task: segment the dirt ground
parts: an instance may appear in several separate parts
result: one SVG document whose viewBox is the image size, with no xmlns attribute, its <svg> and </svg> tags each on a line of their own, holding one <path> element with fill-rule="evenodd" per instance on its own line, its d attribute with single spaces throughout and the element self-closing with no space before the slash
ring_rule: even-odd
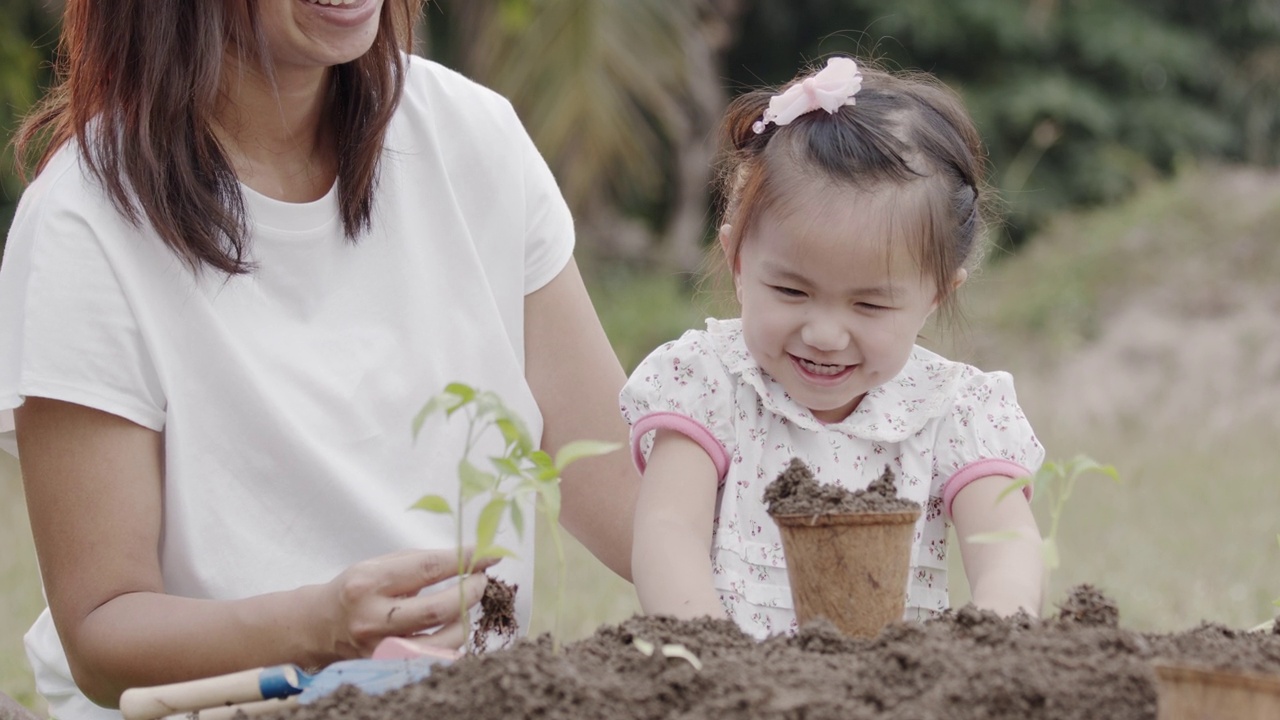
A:
<svg viewBox="0 0 1280 720">
<path fill-rule="evenodd" d="M 1091 587 L 1079 586 L 1051 619 L 1003 618 L 967 606 L 925 623 L 895 623 L 873 640 L 849 640 L 824 621 L 808 625 L 794 638 L 776 637 L 757 644 L 728 621 L 636 617 L 555 651 L 548 637 L 521 641 L 511 648 L 469 658 L 439 670 L 420 683 L 373 698 L 349 687 L 285 716 L 293 720 L 391 720 L 418 716 L 475 719 L 526 717 L 571 720 L 590 718 L 744 718 L 988 720 L 1036 718 L 1050 720 L 1152 720 L 1157 716 L 1154 659 L 1249 671 L 1280 672 L 1280 633 L 1245 633 L 1210 624 L 1177 634 L 1143 634 L 1122 629 L 1115 604 Z M 680 653 L 641 652 L 643 646 L 682 646 L 696 661 Z"/>
</svg>

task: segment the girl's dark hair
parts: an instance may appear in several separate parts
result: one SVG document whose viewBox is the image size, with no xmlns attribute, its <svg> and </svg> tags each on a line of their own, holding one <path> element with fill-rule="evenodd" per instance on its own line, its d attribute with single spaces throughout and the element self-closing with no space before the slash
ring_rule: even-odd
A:
<svg viewBox="0 0 1280 720">
<path fill-rule="evenodd" d="M 253 269 L 247 258 L 247 219 L 237 178 L 213 131 L 213 115 L 225 77 L 225 53 L 233 51 L 271 76 L 264 37 L 257 21 L 259 0 L 67 0 L 57 62 L 57 83 L 25 118 L 13 141 L 20 168 L 34 164 L 38 173 L 62 145 L 76 141 L 87 167 L 122 214 L 137 225 L 146 220 L 168 246 L 193 270 L 210 267 L 232 275 Z M 412 47 L 412 29 L 423 0 L 386 0 L 374 44 L 364 56 L 333 69 L 330 92 L 337 141 L 339 205 L 346 235 L 353 240 L 369 227 L 384 137 L 404 84 L 404 53 Z"/>
<path fill-rule="evenodd" d="M 953 309 L 951 291 L 958 270 L 979 257 L 992 198 L 985 184 L 986 156 L 978 133 L 957 95 L 928 74 L 892 73 L 859 63 L 863 82 L 852 106 L 841 107 L 834 115 L 821 110 L 810 112 L 781 127 L 771 124 L 759 135 L 753 128 L 775 94 L 813 74 L 806 71 L 782 89 L 760 89 L 738 96 L 730 105 L 722 124 L 719 169 L 720 224 L 732 227 L 727 244 L 729 267 L 736 267 L 742 239 L 762 213 L 785 199 L 784 187 L 798 175 L 871 193 L 886 186 L 903 187 L 922 182 L 925 211 L 916 247 L 911 248 L 924 273 L 934 281 L 944 309 Z"/>
</svg>

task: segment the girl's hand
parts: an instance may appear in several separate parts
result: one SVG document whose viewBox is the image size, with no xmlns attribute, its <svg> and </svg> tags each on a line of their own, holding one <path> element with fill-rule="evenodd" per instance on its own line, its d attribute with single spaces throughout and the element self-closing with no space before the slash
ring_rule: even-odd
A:
<svg viewBox="0 0 1280 720">
<path fill-rule="evenodd" d="M 341 658 L 368 657 L 383 638 L 416 636 L 418 642 L 437 647 L 455 649 L 464 644 L 469 629 L 462 624 L 461 607 L 473 608 L 482 597 L 487 581 L 482 571 L 496 562 L 493 558 L 479 561 L 473 573 L 462 580 L 462 595 L 455 584 L 420 592 L 426 588 L 456 576 L 459 559 L 453 550 L 406 550 L 357 563 L 320 588 L 324 629 L 321 654 L 331 653 Z M 468 548 L 463 564 L 470 564 L 471 552 Z"/>
</svg>

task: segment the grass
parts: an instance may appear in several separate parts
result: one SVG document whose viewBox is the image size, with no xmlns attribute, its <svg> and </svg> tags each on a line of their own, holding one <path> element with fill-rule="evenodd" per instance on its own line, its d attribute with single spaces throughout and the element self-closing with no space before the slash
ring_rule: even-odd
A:
<svg viewBox="0 0 1280 720">
<path fill-rule="evenodd" d="M 44 704 L 35 693 L 33 682 L 22 644 L 22 635 L 45 607 L 38 579 L 38 572 L 17 462 L 12 456 L 0 451 L 0 546 L 5 549 L 0 558 L 0 690 L 29 708 L 44 713 Z"/>
<path fill-rule="evenodd" d="M 1125 626 L 1158 632 L 1185 629 L 1206 620 L 1245 629 L 1275 615 L 1271 602 L 1280 592 L 1280 550 L 1277 546 L 1280 456 L 1273 402 L 1261 402 L 1253 412 L 1246 394 L 1280 393 L 1280 357 L 1270 324 L 1220 336 L 1197 334 L 1232 326 L 1229 321 L 1255 304 L 1275 302 L 1261 313 L 1265 321 L 1280 311 L 1280 300 L 1265 293 L 1280 267 L 1280 247 L 1272 240 L 1280 218 L 1280 180 L 1209 170 L 1151 187 L 1123 206 L 1063 218 L 1022 253 L 996 261 L 965 288 L 969 322 L 963 334 L 929 332 L 946 353 L 989 369 L 1010 369 L 1017 379 L 1020 399 L 1052 458 L 1064 460 L 1080 452 L 1117 467 L 1124 482 L 1083 478 L 1064 513 L 1059 543 L 1063 563 L 1050 581 L 1049 605 L 1060 602 L 1069 586 L 1088 581 L 1117 601 Z M 714 301 L 694 295 L 684 278 L 598 270 L 592 272 L 592 294 L 625 368 L 630 369 L 653 347 L 700 323 Z M 0 561 L 0 690 L 39 711 L 21 646 L 21 635 L 42 607 L 20 485 L 12 458 L 0 454 L 0 544 L 7 549 Z M 587 636 L 600 624 L 625 619 L 638 608 L 633 590 L 570 540 L 566 549 L 570 570 L 561 635 L 567 640 Z M 1117 313 L 1139 300 L 1171 314 L 1177 334 L 1164 345 L 1102 357 L 1107 363 L 1069 375 L 1070 363 L 1113 341 Z M 532 633 L 553 627 L 549 573 L 536 579 Z M 1108 415 L 1084 402 L 1104 380 L 1119 386 L 1111 393 L 1133 403 Z M 1213 345 L 1239 349 L 1238 357 L 1203 366 L 1183 359 Z M 953 604 L 969 599 L 957 552 L 953 552 Z M 1157 388 L 1145 396 L 1121 393 L 1144 382 Z M 1136 336 L 1154 329 L 1140 324 L 1130 329 Z M 547 544 L 539 543 L 539 560 L 546 560 Z M 1205 306 L 1220 314 L 1204 319 Z"/>
</svg>

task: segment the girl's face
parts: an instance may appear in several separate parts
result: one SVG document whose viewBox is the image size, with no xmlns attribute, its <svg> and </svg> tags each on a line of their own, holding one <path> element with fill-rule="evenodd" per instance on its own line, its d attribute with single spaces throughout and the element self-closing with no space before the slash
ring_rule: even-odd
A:
<svg viewBox="0 0 1280 720">
<path fill-rule="evenodd" d="M 284 73 L 291 69 L 320 69 L 354 60 L 368 51 L 376 37 L 383 0 L 324 0 L 325 4 L 311 0 L 261 0 L 258 5 L 259 19 L 266 37 L 275 72 Z"/>
<path fill-rule="evenodd" d="M 937 292 L 901 239 L 894 237 L 886 220 L 888 193 L 865 194 L 847 189 L 823 190 L 811 187 L 814 197 L 793 204 L 790 210 L 763 212 L 743 239 L 734 275 L 746 345 L 759 365 L 787 391 L 791 398 L 811 411 L 818 420 L 830 423 L 846 419 L 868 391 L 894 378 L 904 367 L 921 328 L 937 305 Z"/>
</svg>

